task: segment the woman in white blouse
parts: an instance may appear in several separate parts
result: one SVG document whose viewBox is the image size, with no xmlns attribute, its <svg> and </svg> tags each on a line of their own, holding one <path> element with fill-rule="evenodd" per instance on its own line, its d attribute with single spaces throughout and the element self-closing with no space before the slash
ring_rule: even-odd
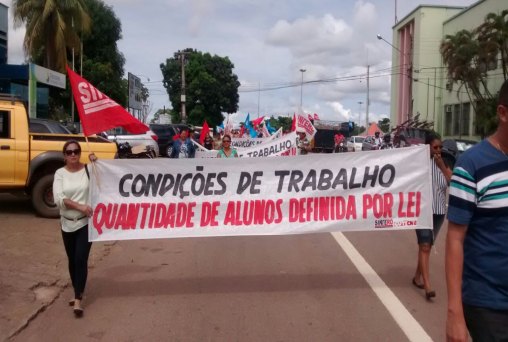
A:
<svg viewBox="0 0 508 342">
<path fill-rule="evenodd" d="M 56 204 L 60 210 L 62 234 L 64 244 L 68 260 L 68 267 L 74 291 L 74 299 L 69 302 L 69 305 L 73 306 L 73 310 L 76 317 L 80 317 L 83 315 L 82 300 L 87 278 L 88 260 L 91 244 L 88 240 L 88 219 L 92 214 L 92 209 L 89 204 L 89 175 L 84 163 L 80 163 L 81 149 L 80 144 L 74 140 L 69 140 L 64 144 L 63 151 L 65 166 L 57 170 L 54 177 L 53 189 L 54 199 Z M 92 153 L 89 160 L 94 161 L 96 158 Z"/>
</svg>

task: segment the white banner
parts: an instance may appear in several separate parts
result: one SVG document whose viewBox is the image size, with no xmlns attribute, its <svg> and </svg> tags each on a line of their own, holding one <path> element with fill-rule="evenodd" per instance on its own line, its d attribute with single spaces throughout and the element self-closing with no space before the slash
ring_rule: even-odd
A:
<svg viewBox="0 0 508 342">
<path fill-rule="evenodd" d="M 260 158 L 255 160 L 238 158 L 224 159 L 153 159 L 142 162 L 131 159 L 99 160 L 91 175 L 90 196 L 94 216 L 89 221 L 89 241 L 211 236 L 259 235 L 274 235 L 342 231 L 381 231 L 401 229 L 432 228 L 432 200 L 429 151 L 426 145 L 409 148 L 339 154 L 319 154 L 282 158 Z"/>
<path fill-rule="evenodd" d="M 267 139 L 269 138 L 232 138 L 231 141 L 231 147 L 236 149 L 243 148 L 249 148 L 263 143 L 269 140 Z"/>
<path fill-rule="evenodd" d="M 303 128 L 309 138 L 309 139 L 313 138 L 317 131 L 310 120 L 304 115 L 303 115 L 298 114 L 297 117 L 296 127 L 299 128 Z"/>
<path fill-rule="evenodd" d="M 213 149 L 214 150 L 209 150 L 197 142 L 193 140 L 191 140 L 194 144 L 196 147 L 195 155 L 194 157 L 199 159 L 200 158 L 216 158 L 217 156 L 218 151 Z"/>
<path fill-rule="evenodd" d="M 258 157 L 268 157 L 279 156 L 290 150 L 292 146 L 296 145 L 296 132 L 292 132 L 284 136 L 275 139 L 267 138 L 270 139 L 268 142 L 248 148 L 242 149 L 237 149 L 239 157 L 247 158 Z"/>
</svg>

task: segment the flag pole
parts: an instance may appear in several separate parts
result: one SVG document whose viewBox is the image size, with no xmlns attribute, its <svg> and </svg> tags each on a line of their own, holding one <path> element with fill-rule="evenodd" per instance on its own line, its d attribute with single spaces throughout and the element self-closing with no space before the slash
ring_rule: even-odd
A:
<svg viewBox="0 0 508 342">
<path fill-rule="evenodd" d="M 98 176 L 98 172 L 96 168 L 95 161 L 96 160 L 92 161 L 90 159 L 89 157 L 89 160 L 91 161 L 92 167 L 92 171 L 94 174 L 96 181 L 97 186 L 100 191 L 101 186 L 100 185 L 100 181 Z M 88 151 L 89 152 L 89 156 L 92 154 L 94 154 L 95 155 L 91 149 L 91 147 L 87 135 L 84 135 Z"/>
</svg>

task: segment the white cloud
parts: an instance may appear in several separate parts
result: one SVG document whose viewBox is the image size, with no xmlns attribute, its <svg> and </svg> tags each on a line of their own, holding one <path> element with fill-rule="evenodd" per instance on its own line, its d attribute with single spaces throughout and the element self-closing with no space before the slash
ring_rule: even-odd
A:
<svg viewBox="0 0 508 342">
<path fill-rule="evenodd" d="M 327 102 L 327 105 L 331 108 L 332 108 L 334 114 L 338 114 L 336 118 L 331 118 L 337 121 L 348 121 L 350 118 L 350 110 L 345 108 L 344 107 L 342 103 L 336 101 L 334 102 Z M 319 117 L 322 119 L 326 118 L 326 116 L 323 118 Z"/>
<path fill-rule="evenodd" d="M 332 53 L 344 53 L 348 51 L 347 46 L 353 34 L 352 29 L 346 22 L 341 19 L 336 19 L 330 14 L 326 14 L 320 18 L 309 16 L 305 18 L 298 19 L 291 23 L 285 20 L 279 20 L 268 33 L 266 43 L 277 46 L 289 48 L 293 55 L 298 58 L 303 58 L 307 56 Z"/>
<path fill-rule="evenodd" d="M 376 38 L 376 34 L 391 37 L 394 20 L 394 2 L 383 0 L 366 0 L 348 1 L 326 0 L 304 1 L 272 0 L 106 0 L 122 23 L 123 38 L 119 43 L 119 48 L 126 58 L 125 70 L 151 78 L 150 87 L 153 91 L 150 99 L 154 104 L 154 111 L 164 106 L 169 107 L 169 101 L 161 82 L 162 78 L 159 65 L 178 50 L 189 47 L 221 56 L 228 56 L 235 66 L 234 70 L 243 85 L 261 85 L 261 88 L 292 83 L 298 86 L 263 92 L 240 93 L 239 113 L 234 115 L 235 121 L 242 121 L 248 112 L 255 115 L 271 114 L 291 115 L 300 108 L 300 94 L 301 68 L 305 68 L 304 81 L 317 81 L 337 77 L 342 81 L 322 83 L 306 83 L 303 88 L 303 106 L 306 111 L 319 113 L 320 117 L 336 120 L 348 118 L 358 119 L 359 101 L 363 101 L 363 121 L 365 117 L 366 86 L 365 77 L 367 64 L 371 64 L 370 92 L 371 106 L 371 118 L 377 118 L 389 113 L 391 47 Z M 9 63 L 21 63 L 24 59 L 22 44 L 24 29 L 12 30 L 12 20 L 10 20 L 9 37 Z M 417 0 L 399 1 L 398 18 L 400 19 L 421 3 Z M 447 5 L 468 5 L 476 0 L 431 0 L 432 2 Z M 364 75 L 362 79 L 343 80 L 345 76 Z M 11 6 L 11 0 L 3 2 Z"/>
</svg>

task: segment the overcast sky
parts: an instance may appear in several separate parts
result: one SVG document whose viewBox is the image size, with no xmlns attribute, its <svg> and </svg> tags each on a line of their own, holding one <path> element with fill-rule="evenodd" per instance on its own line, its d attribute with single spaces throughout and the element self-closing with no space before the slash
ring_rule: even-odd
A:
<svg viewBox="0 0 508 342">
<path fill-rule="evenodd" d="M 360 109 L 363 122 L 365 120 L 366 86 L 366 67 L 370 64 L 370 121 L 390 116 L 390 74 L 392 46 L 376 38 L 378 33 L 391 42 L 395 15 L 395 0 L 312 0 L 149 0 L 107 0 L 122 23 L 123 38 L 119 43 L 119 48 L 126 58 L 125 71 L 138 75 L 149 89 L 154 112 L 159 108 L 171 106 L 162 83 L 160 64 L 179 50 L 189 48 L 222 56 L 228 56 L 235 66 L 234 71 L 241 83 L 239 110 L 233 117 L 237 122 L 243 121 L 248 112 L 253 119 L 259 115 L 291 115 L 299 110 L 301 99 L 305 113 L 318 113 L 321 119 L 358 122 Z M 9 30 L 9 64 L 24 62 L 22 43 L 25 28 L 12 29 L 12 12 L 8 12 L 11 23 Z M 421 3 L 416 0 L 398 0 L 397 16 L 400 20 Z M 424 4 L 470 6 L 475 0 L 430 0 Z M 302 76 L 301 69 L 307 70 L 303 73 L 303 90 L 300 86 Z M 10 7 L 11 1 L 1 0 Z M 340 79 L 328 82 L 314 81 Z"/>
</svg>

